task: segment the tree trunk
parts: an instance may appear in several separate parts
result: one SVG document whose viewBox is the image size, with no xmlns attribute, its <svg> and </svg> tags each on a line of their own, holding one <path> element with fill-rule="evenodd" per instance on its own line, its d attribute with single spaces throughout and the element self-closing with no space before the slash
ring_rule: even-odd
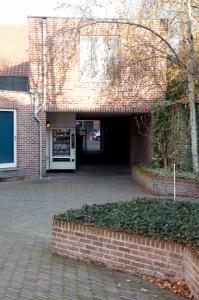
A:
<svg viewBox="0 0 199 300">
<path fill-rule="evenodd" d="M 190 106 L 190 118 L 191 134 L 192 154 L 193 166 L 193 170 L 195 173 L 199 173 L 199 166 L 198 147 L 197 124 L 197 119 L 195 95 L 194 81 L 195 69 L 195 56 L 194 43 L 192 29 L 193 24 L 192 19 L 192 15 L 191 0 L 187 0 L 187 34 L 189 45 L 189 55 L 188 76 L 188 94 Z"/>
</svg>

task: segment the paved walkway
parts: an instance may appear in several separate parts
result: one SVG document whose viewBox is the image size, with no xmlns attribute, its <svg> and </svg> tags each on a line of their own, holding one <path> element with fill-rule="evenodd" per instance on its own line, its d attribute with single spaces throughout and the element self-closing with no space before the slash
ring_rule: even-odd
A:
<svg viewBox="0 0 199 300">
<path fill-rule="evenodd" d="M 162 290 L 136 277 L 118 272 L 111 272 L 100 266 L 91 265 L 57 257 L 52 257 L 50 247 L 50 236 L 51 232 L 52 216 L 57 213 L 62 212 L 71 207 L 76 208 L 86 203 L 101 203 L 109 201 L 131 200 L 133 196 L 140 196 L 144 195 L 128 176 L 93 176 L 81 177 L 69 175 L 66 179 L 58 178 L 54 178 L 37 181 L 28 181 L 5 183 L 0 183 L 0 299 L 5 300 L 21 300 L 36 299 L 43 300 L 47 299 L 54 300 L 64 299 L 69 300 L 113 300 L 153 300 L 157 299 L 162 300 L 178 300 L 183 298 L 176 296 L 165 290 Z"/>
</svg>

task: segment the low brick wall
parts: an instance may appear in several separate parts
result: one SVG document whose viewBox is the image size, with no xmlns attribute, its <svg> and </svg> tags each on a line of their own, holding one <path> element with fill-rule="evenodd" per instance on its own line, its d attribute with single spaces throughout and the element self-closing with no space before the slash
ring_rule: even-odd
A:
<svg viewBox="0 0 199 300">
<path fill-rule="evenodd" d="M 174 187 L 173 182 L 173 178 L 169 177 L 163 177 L 155 175 L 135 166 L 133 169 L 133 179 L 146 190 L 155 195 L 173 195 Z M 199 181 L 192 179 L 190 179 L 176 178 L 176 195 L 178 196 L 193 197 L 199 197 Z"/>
<path fill-rule="evenodd" d="M 54 218 L 53 224 L 52 243 L 52 253 L 58 255 L 89 262 L 102 263 L 108 268 L 123 271 L 134 274 L 143 274 L 165 279 L 172 279 L 181 280 L 185 279 L 196 300 L 199 300 L 199 256 L 187 247 L 173 242 L 156 240 L 148 237 L 145 237 L 134 234 L 130 234 L 90 225 L 78 224 L 61 221 Z"/>
</svg>

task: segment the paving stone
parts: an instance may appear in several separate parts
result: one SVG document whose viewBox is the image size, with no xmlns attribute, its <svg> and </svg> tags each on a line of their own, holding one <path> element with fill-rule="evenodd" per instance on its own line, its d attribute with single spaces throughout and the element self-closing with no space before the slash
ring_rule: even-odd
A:
<svg viewBox="0 0 199 300">
<path fill-rule="evenodd" d="M 0 183 L 0 224 L 1 228 L 0 237 L 0 299 L 5 300 L 60 300 L 155 300 L 179 300 L 183 298 L 174 295 L 134 276 L 118 272 L 107 270 L 103 267 L 62 258 L 51 256 L 51 232 L 53 215 L 71 208 L 77 208 L 85 204 L 99 203 L 130 200 L 134 197 L 147 195 L 131 180 L 130 176 L 125 176 L 125 172 L 121 171 L 116 176 L 108 174 L 108 176 L 94 176 L 90 174 L 82 176 L 70 174 L 64 178 L 62 176 L 58 178 L 54 175 L 49 179 L 39 181 L 35 180 Z M 147 289 L 146 293 L 140 289 Z"/>
</svg>

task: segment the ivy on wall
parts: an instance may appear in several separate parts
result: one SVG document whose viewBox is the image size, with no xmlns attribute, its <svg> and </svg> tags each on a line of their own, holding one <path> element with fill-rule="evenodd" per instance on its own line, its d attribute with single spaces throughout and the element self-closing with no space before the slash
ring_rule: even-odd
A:
<svg viewBox="0 0 199 300">
<path fill-rule="evenodd" d="M 187 171 L 192 171 L 191 141 L 190 135 L 189 112 L 188 106 L 184 105 L 178 105 L 167 103 L 163 105 L 154 105 L 152 109 L 152 126 L 153 138 L 154 156 L 151 163 L 152 163 L 153 167 L 171 167 L 175 163 L 178 170 Z"/>
</svg>

